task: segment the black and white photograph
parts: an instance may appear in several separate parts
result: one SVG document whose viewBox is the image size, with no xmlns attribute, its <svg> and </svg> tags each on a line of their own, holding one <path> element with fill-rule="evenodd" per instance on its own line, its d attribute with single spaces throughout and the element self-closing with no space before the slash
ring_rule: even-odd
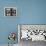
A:
<svg viewBox="0 0 46 46">
<path fill-rule="evenodd" d="M 4 16 L 17 16 L 17 8 L 15 7 L 5 7 L 4 10 Z"/>
</svg>

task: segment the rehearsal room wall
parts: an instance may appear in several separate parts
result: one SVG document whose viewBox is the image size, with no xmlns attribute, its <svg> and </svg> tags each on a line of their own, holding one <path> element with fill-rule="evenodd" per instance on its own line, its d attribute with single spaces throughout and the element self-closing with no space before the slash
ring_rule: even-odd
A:
<svg viewBox="0 0 46 46">
<path fill-rule="evenodd" d="M 16 32 L 16 35 L 18 33 L 17 26 L 19 24 L 46 24 L 46 0 L 0 0 L 0 44 L 7 44 L 8 43 L 8 39 L 7 38 L 9 33 L 12 32 Z M 4 16 L 4 7 L 16 7 L 17 9 L 17 16 Z M 18 40 L 17 42 L 18 37 L 17 36 L 16 43 L 18 43 Z"/>
</svg>

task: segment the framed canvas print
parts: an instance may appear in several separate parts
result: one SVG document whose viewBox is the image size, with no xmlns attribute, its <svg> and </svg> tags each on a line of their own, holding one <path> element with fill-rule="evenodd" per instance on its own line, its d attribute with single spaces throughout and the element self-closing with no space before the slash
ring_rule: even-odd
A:
<svg viewBox="0 0 46 46">
<path fill-rule="evenodd" d="M 29 25 L 26 24 L 22 24 L 21 26 L 21 23 L 18 27 L 18 31 L 20 32 L 17 32 L 21 34 L 19 36 L 20 42 L 21 40 L 25 40 L 38 41 L 46 41 L 46 25 L 33 25 L 29 24 L 31 25 L 27 24 Z M 19 28 L 20 28 L 20 29 L 19 30 Z"/>
<path fill-rule="evenodd" d="M 15 7 L 5 7 L 4 10 L 4 16 L 17 16 L 17 8 Z"/>
</svg>

